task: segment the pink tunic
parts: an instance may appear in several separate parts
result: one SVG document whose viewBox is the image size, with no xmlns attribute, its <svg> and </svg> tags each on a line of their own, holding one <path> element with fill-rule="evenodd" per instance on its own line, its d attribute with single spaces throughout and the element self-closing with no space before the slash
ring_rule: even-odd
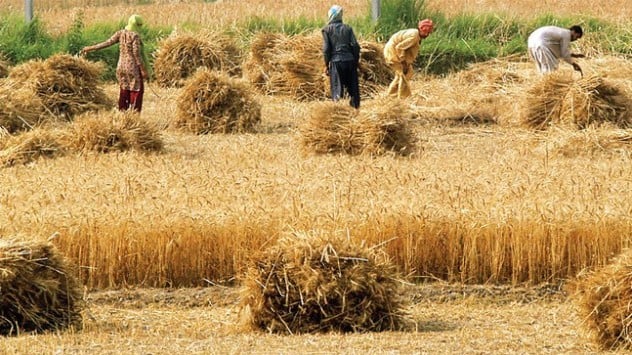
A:
<svg viewBox="0 0 632 355">
<path fill-rule="evenodd" d="M 120 43 L 119 50 L 119 58 L 116 73 L 120 88 L 124 90 L 136 91 L 140 91 L 142 87 L 142 82 L 141 65 L 142 67 L 141 50 L 142 42 L 139 35 L 135 32 L 123 29 L 116 32 L 111 38 L 104 42 L 88 47 L 89 50 L 96 50 L 111 46 L 116 43 Z"/>
</svg>

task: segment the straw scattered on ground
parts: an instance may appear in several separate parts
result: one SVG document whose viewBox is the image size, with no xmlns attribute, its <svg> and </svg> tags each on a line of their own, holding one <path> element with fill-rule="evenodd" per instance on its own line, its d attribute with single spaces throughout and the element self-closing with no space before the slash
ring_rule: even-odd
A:
<svg viewBox="0 0 632 355">
<path fill-rule="evenodd" d="M 255 329 L 276 333 L 297 334 L 335 331 L 344 332 L 357 332 L 402 330 L 411 325 L 407 317 L 407 302 L 402 294 L 403 280 L 385 253 L 378 249 L 352 243 L 348 238 L 330 236 L 320 233 L 296 233 L 290 236 L 283 237 L 273 246 L 254 258 L 243 280 L 242 309 L 244 324 Z"/>
<path fill-rule="evenodd" d="M 219 72 L 200 69 L 187 84 L 178 99 L 176 115 L 172 121 L 170 126 L 199 134 L 253 132 L 261 119 L 261 106 L 255 98 L 254 93 L 248 83 L 240 79 L 236 79 Z"/>
<path fill-rule="evenodd" d="M 73 268 L 59 252 L 48 242 L 29 241 L 21 238 L 0 238 L 0 335 L 16 335 L 26 332 L 38 332 L 50 330 L 61 330 L 71 327 L 79 330 L 82 325 L 82 318 L 81 313 L 83 306 L 81 287 L 75 276 Z"/>
</svg>

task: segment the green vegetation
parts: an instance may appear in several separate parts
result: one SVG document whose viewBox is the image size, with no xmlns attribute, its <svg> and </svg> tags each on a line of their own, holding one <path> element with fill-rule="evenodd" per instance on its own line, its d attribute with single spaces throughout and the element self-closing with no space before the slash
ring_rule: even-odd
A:
<svg viewBox="0 0 632 355">
<path fill-rule="evenodd" d="M 561 18 L 547 14 L 530 21 L 505 18 L 493 13 L 463 14 L 449 18 L 439 12 L 430 12 L 425 5 L 425 0 L 382 0 L 381 18 L 376 23 L 372 22 L 370 14 L 360 17 L 346 19 L 354 28 L 357 35 L 362 38 L 372 38 L 383 43 L 394 33 L 401 29 L 414 28 L 419 20 L 428 17 L 435 21 L 435 32 L 423 41 L 416 65 L 427 73 L 440 74 L 461 69 L 469 63 L 525 52 L 527 35 L 537 27 L 550 24 L 567 27 L 577 23 L 583 26 L 587 34 L 581 44 L 583 48 L 589 48 L 595 52 L 632 55 L 632 25 L 625 28 L 596 18 Z M 100 23 L 84 27 L 83 16 L 79 12 L 68 32 L 58 36 L 51 36 L 37 19 L 27 24 L 21 14 L 3 15 L 0 19 L 0 52 L 13 63 L 19 63 L 30 59 L 45 58 L 59 52 L 77 54 L 83 46 L 102 42 L 126 24 L 122 21 L 115 23 Z M 312 19 L 301 17 L 291 20 L 268 17 L 254 17 L 226 29 L 244 46 L 248 43 L 253 34 L 260 31 L 282 32 L 290 35 L 318 30 L 325 25 L 325 19 Z M 88 54 L 88 59 L 104 61 L 107 65 L 105 79 L 113 79 L 118 55 L 118 45 Z M 149 26 L 144 28 L 141 34 L 147 53 L 152 53 L 156 48 L 160 38 L 171 32 L 171 28 L 165 27 Z M 200 26 L 190 26 L 190 30 L 197 30 Z"/>
</svg>

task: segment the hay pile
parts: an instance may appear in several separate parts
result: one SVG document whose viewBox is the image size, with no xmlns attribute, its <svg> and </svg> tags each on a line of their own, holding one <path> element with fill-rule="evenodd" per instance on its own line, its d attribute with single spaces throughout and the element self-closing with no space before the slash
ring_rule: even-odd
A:
<svg viewBox="0 0 632 355">
<path fill-rule="evenodd" d="M 64 131 L 56 129 L 36 128 L 35 129 L 16 135 L 10 135 L 4 138 L 0 142 L 0 166 L 4 167 L 29 163 L 41 157 L 46 158 L 52 158 L 65 155 L 67 153 L 67 149 L 64 144 Z"/>
<path fill-rule="evenodd" d="M 303 101 L 318 100 L 327 96 L 329 91 L 329 80 L 323 73 L 324 62 L 322 54 L 322 36 L 319 32 L 306 35 L 287 36 L 280 34 L 261 32 L 254 37 L 250 47 L 250 54 L 244 65 L 244 74 L 257 90 L 267 95 L 287 95 Z M 360 70 L 359 74 L 361 95 L 365 98 L 371 97 L 377 93 L 383 91 L 385 86 L 388 85 L 393 75 L 386 63 L 383 56 L 383 47 L 379 44 L 366 41 L 360 41 L 361 49 Z"/>
<path fill-rule="evenodd" d="M 99 86 L 101 75 L 103 69 L 102 65 L 81 58 L 63 54 L 57 54 L 43 61 L 30 61 L 17 66 L 11 70 L 8 79 L 12 81 L 21 83 L 39 99 L 49 113 L 69 119 L 78 114 L 88 111 L 112 107 L 113 105 Z"/>
<path fill-rule="evenodd" d="M 92 151 L 103 153 L 132 150 L 143 152 L 158 152 L 162 151 L 164 144 L 160 130 L 156 124 L 144 118 L 133 111 L 103 111 L 101 112 L 89 112 L 77 117 L 73 123 L 69 126 L 67 132 L 64 136 L 64 144 L 69 150 L 80 152 Z"/>
<path fill-rule="evenodd" d="M 238 79 L 232 78 L 223 73 L 200 69 L 186 85 L 178 99 L 176 116 L 171 123 L 171 127 L 184 129 L 198 134 L 244 132 L 252 132 L 261 119 L 261 106 L 255 99 L 251 88 L 248 83 Z"/>
<path fill-rule="evenodd" d="M 575 300 L 577 304 L 582 323 L 598 345 L 604 349 L 632 349 L 632 250 L 626 250 L 610 264 L 588 275 L 579 278 L 574 285 L 576 289 Z"/>
<path fill-rule="evenodd" d="M 29 130 L 36 126 L 40 125 L 43 121 L 50 120 L 44 112 L 44 108 L 39 98 L 34 95 L 31 91 L 23 88 L 23 83 L 15 81 L 3 80 L 0 84 L 0 127 L 10 133 L 14 133 L 23 130 Z"/>
<path fill-rule="evenodd" d="M 253 265 L 249 268 L 243 281 L 242 304 L 246 316 L 245 323 L 251 327 L 275 333 L 296 334 L 333 331 L 350 332 L 401 330 L 407 327 L 406 303 L 402 291 L 402 283 L 395 267 L 383 252 L 353 243 L 348 238 L 328 238 L 323 235 L 296 234 L 282 238 L 273 246 L 254 259 Z"/>
<path fill-rule="evenodd" d="M 196 72 L 198 68 L 206 68 L 226 72 L 231 75 L 241 75 L 240 65 L 241 57 L 240 51 L 230 38 L 224 35 L 213 33 L 202 33 L 194 35 L 185 35 L 169 37 L 162 41 L 156 54 L 154 65 L 155 79 L 162 87 L 180 87 L 184 85 L 186 80 Z"/>
<path fill-rule="evenodd" d="M 310 110 L 308 118 L 300 128 L 302 150 L 306 153 L 314 152 L 319 154 L 334 153 L 381 155 L 390 152 L 401 155 L 408 155 L 415 151 L 417 140 L 409 125 L 413 115 L 408 106 L 397 100 L 387 98 L 380 100 L 360 110 L 356 110 L 345 103 L 325 102 L 314 104 Z"/>
<path fill-rule="evenodd" d="M 47 127 L 38 127 L 32 130 L 16 135 L 8 135 L 0 139 L 0 166 L 10 166 L 30 163 L 41 157 L 46 158 L 53 158 L 66 155 L 73 152 L 77 153 L 91 151 L 101 153 L 132 150 L 143 152 L 161 152 L 164 146 L 162 136 L 157 125 L 141 117 L 133 111 L 108 111 L 106 112 L 87 112 L 77 117 L 72 123 Z"/>
<path fill-rule="evenodd" d="M 82 295 L 80 286 L 74 275 L 74 271 L 68 263 L 50 243 L 30 241 L 23 241 L 15 239 L 0 239 L 0 335 L 16 335 L 23 332 L 36 332 L 50 330 L 61 330 L 70 327 L 82 328 L 81 310 L 82 306 Z"/>
<path fill-rule="evenodd" d="M 522 120 L 527 126 L 537 129 L 545 129 L 553 124 L 564 125 L 580 128 L 607 123 L 611 123 L 623 129 L 631 125 L 632 101 L 625 91 L 614 83 L 595 75 L 576 80 L 571 76 L 564 73 L 554 73 L 545 76 L 537 82 L 527 91 L 522 114 Z"/>
</svg>

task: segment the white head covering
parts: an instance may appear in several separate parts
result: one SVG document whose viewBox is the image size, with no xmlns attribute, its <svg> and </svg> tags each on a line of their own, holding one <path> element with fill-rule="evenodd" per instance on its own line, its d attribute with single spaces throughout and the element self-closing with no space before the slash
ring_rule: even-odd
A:
<svg viewBox="0 0 632 355">
<path fill-rule="evenodd" d="M 334 5 L 329 9 L 328 14 L 328 22 L 330 23 L 336 21 L 342 20 L 343 10 L 344 9 L 340 6 L 338 5 Z"/>
</svg>

